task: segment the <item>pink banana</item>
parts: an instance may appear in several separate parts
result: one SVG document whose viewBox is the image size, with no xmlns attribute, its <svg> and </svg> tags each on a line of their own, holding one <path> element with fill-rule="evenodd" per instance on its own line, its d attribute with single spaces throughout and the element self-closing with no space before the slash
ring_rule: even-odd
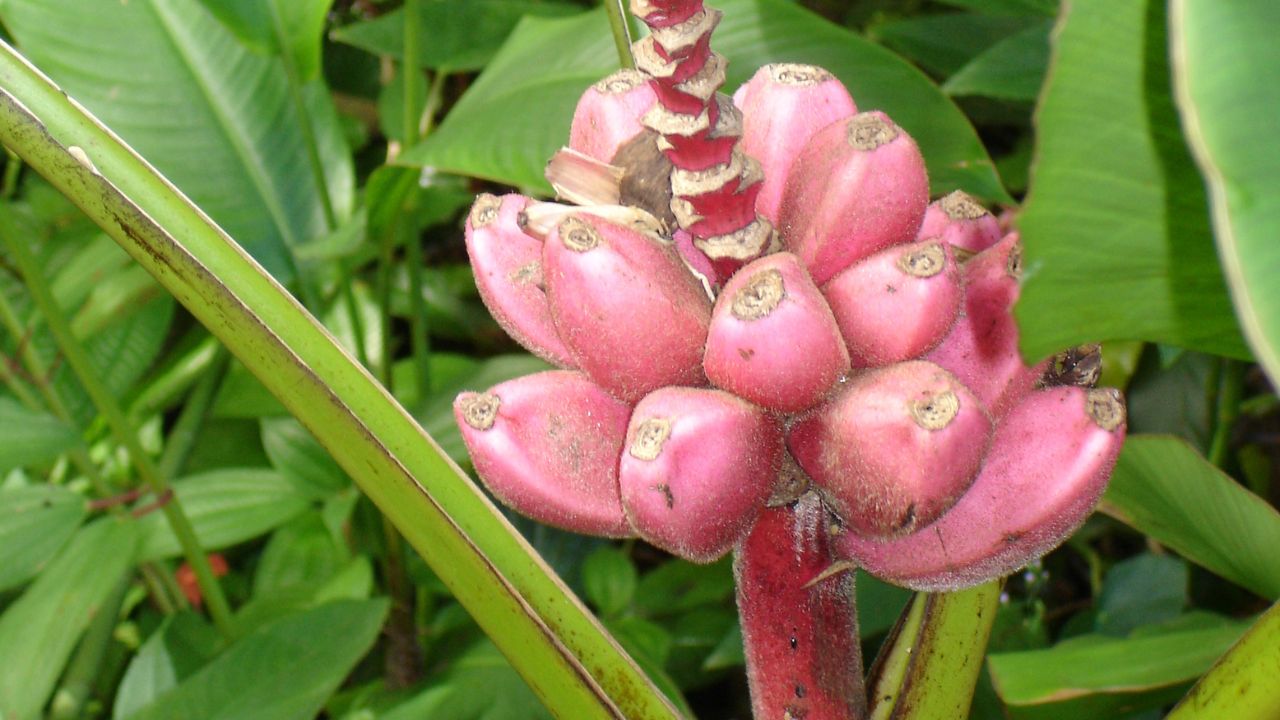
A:
<svg viewBox="0 0 1280 720">
<path fill-rule="evenodd" d="M 527 197 L 511 194 L 500 197 L 483 193 L 477 197 L 466 222 L 466 243 L 480 296 L 495 319 L 510 336 L 531 352 L 556 365 L 568 368 L 576 366 L 569 351 L 557 334 L 549 311 L 543 279 L 542 242 L 521 232 L 519 215 L 532 201 Z"/>
<path fill-rule="evenodd" d="M 776 226 L 784 189 L 793 163 L 811 137 L 830 123 L 849 117 L 857 112 L 854 101 L 841 83 L 829 72 L 817 66 L 785 63 L 767 65 L 760 68 L 748 83 L 739 88 L 733 99 L 743 116 L 742 153 L 757 159 L 763 168 L 764 180 L 754 208 Z"/>
<path fill-rule="evenodd" d="M 928 202 L 928 182 L 924 162 L 914 141 L 883 112 L 863 112 L 825 127 L 812 137 L 791 168 L 779 214 L 779 230 L 790 250 L 800 257 L 819 286 L 852 263 L 890 246 L 914 239 Z"/>
<path fill-rule="evenodd" d="M 483 393 L 463 393 L 454 401 L 454 414 L 478 475 L 495 496 L 522 514 L 543 522 L 577 532 L 614 537 L 631 535 L 619 498 L 617 462 L 624 440 L 631 407 L 609 395 L 577 371 L 548 371 L 504 382 Z"/>
<path fill-rule="evenodd" d="M 966 193 L 957 190 L 930 204 L 927 208 L 917 238 L 922 239 L 936 238 L 955 246 L 965 256 L 978 253 L 997 243 L 1005 234 L 996 218 L 987 209 Z"/>
<path fill-rule="evenodd" d="M 574 113 L 570 131 L 569 148 L 606 163 L 611 162 L 620 148 L 646 129 L 639 120 L 655 102 L 655 96 L 646 76 L 636 70 L 622 69 L 594 84 L 581 96 Z"/>
<path fill-rule="evenodd" d="M 963 313 L 945 339 L 925 358 L 949 370 L 976 395 L 997 419 L 1032 388 L 1043 371 L 1043 367 L 1031 368 L 1023 362 L 1018 346 L 1018 330 L 1011 309 L 1019 294 L 1020 260 L 1021 252 L 1018 234 L 1012 233 L 995 245 L 970 259 L 963 267 L 965 294 Z"/>
<path fill-rule="evenodd" d="M 854 368 L 876 367 L 919 357 L 939 343 L 955 323 L 964 295 L 960 271 L 947 243 L 936 240 L 926 240 L 909 245 L 895 246 L 871 256 L 836 275 L 821 288 L 846 342 Z"/>
<path fill-rule="evenodd" d="M 546 239 L 544 250 L 544 271 L 550 310 L 556 329 L 580 368 L 593 380 L 617 396 L 632 403 L 652 391 L 668 385 L 700 385 L 706 382 L 700 365 L 712 306 L 703 288 L 685 268 L 674 248 L 633 230 L 587 214 L 577 214 L 563 219 Z"/>
<path fill-rule="evenodd" d="M 748 264 L 730 279 L 719 296 L 711 322 L 703 363 L 708 378 L 716 385 L 767 408 L 781 412 L 798 412 L 820 401 L 850 366 L 849 355 L 828 306 L 795 255 L 775 252 Z"/>
<path fill-rule="evenodd" d="M 877 576 L 917 590 L 942 591 L 971 586 L 1011 572 L 1057 546 L 1083 523 L 1105 488 L 1125 436 L 1125 409 L 1119 391 L 1064 386 L 1034 392 L 1013 409 L 997 428 L 987 460 L 971 488 L 938 521 L 907 536 L 886 541 L 845 532 L 835 541 L 839 552 Z"/>
<path fill-rule="evenodd" d="M 882 536 L 907 534 L 930 523 L 947 511 L 969 486 L 978 471 L 991 436 L 991 421 L 980 404 L 951 374 L 931 363 L 913 360 L 857 375 L 828 403 L 791 426 L 787 444 L 799 464 L 810 475 L 852 535 Z"/>
<path fill-rule="evenodd" d="M 636 534 L 653 544 L 693 562 L 710 562 L 726 554 L 755 518 L 769 495 L 779 468 L 782 442 L 777 422 L 759 408 L 720 390 L 666 387 L 645 397 L 637 406 L 632 416 L 619 471 L 622 504 Z"/>
</svg>

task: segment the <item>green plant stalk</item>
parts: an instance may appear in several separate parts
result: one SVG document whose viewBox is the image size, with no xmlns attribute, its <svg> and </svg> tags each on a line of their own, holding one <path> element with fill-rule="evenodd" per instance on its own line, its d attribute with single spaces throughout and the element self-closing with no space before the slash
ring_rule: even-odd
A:
<svg viewBox="0 0 1280 720">
<path fill-rule="evenodd" d="M 36 259 L 19 235 L 7 213 L 0 213 L 0 240 L 6 243 L 25 280 L 26 286 L 55 339 L 64 358 L 92 400 L 98 411 L 106 420 L 118 442 L 126 448 L 142 481 L 160 499 L 170 490 L 166 479 L 160 475 L 139 441 L 136 431 L 112 394 L 101 382 L 88 355 L 73 333 L 69 321 L 58 305 Z M 175 495 L 162 505 L 162 511 L 193 570 L 214 622 L 222 634 L 229 639 L 234 635 L 230 609 L 196 536 L 195 531 Z"/>
<path fill-rule="evenodd" d="M 1262 719 L 1280 717 L 1280 683 L 1276 682 L 1277 670 L 1280 666 L 1280 602 L 1268 609 L 1241 638 L 1192 688 L 1167 716 L 1164 720 L 1218 720 L 1222 718 Z"/>
<path fill-rule="evenodd" d="M 410 219 L 405 230 L 405 262 L 408 270 L 411 350 L 420 397 L 425 397 L 430 389 L 430 347 L 425 304 L 422 297 L 423 283 L 423 257 L 418 224 Z M 403 59 L 405 147 L 412 147 L 422 139 L 421 127 L 424 115 L 418 111 L 417 84 L 411 80 L 422 72 L 418 66 L 420 25 L 419 0 L 406 0 L 404 7 L 404 40 Z M 402 210 L 402 218 L 412 218 L 416 209 L 417 183 L 407 191 L 405 205 Z M 437 83 L 432 84 L 431 91 L 438 92 Z"/>
<path fill-rule="evenodd" d="M 157 470 L 160 476 L 166 478 L 177 477 L 185 465 L 205 423 L 229 366 L 230 357 L 224 348 L 219 347 L 211 365 L 200 379 L 188 398 L 166 441 L 164 450 L 157 464 Z"/>
<path fill-rule="evenodd" d="M 632 42 L 627 10 L 624 4 L 625 0 L 605 0 L 604 4 L 606 9 L 612 34 L 619 58 L 619 63 L 622 68 L 634 68 L 635 64 L 631 48 Z"/>
<path fill-rule="evenodd" d="M 1002 581 L 996 580 L 966 590 L 949 593 L 917 593 L 890 634 L 869 674 L 870 720 L 948 720 L 967 716 L 997 610 Z"/>
<path fill-rule="evenodd" d="M 10 358 L 0 356 L 0 380 L 11 393 L 25 406 L 33 410 L 43 409 L 39 400 L 14 373 L 10 366 Z"/>
<path fill-rule="evenodd" d="M 67 667 L 60 685 L 53 695 L 48 714 L 49 720 L 71 720 L 82 717 L 86 703 L 91 694 L 112 637 L 113 631 L 119 619 L 119 612 L 130 584 L 130 577 L 126 575 L 97 610 Z"/>
<path fill-rule="evenodd" d="M 221 345 L 213 336 L 208 336 L 193 347 L 185 351 L 183 355 L 158 374 L 150 376 L 146 385 L 133 399 L 128 410 L 130 416 L 135 418 L 144 417 L 168 407 L 210 370 L 222 349 Z"/>
<path fill-rule="evenodd" d="M 1215 416 L 1213 434 L 1207 458 L 1211 463 L 1223 470 L 1227 461 L 1233 429 L 1239 414 L 1243 391 L 1245 364 L 1239 361 L 1223 358 L 1219 362 L 1220 373 L 1215 373 L 1217 381 L 1213 395 Z"/>
<path fill-rule="evenodd" d="M 239 357 L 333 455 L 373 501 L 389 516 L 555 715 L 576 718 L 676 718 L 679 714 L 571 592 L 481 493 L 385 391 L 379 387 L 286 292 L 176 189 L 7 45 L 0 42 L 0 142 L 13 149 L 115 239 Z M 77 160 L 67 147 L 84 147 L 92 165 Z"/>
</svg>

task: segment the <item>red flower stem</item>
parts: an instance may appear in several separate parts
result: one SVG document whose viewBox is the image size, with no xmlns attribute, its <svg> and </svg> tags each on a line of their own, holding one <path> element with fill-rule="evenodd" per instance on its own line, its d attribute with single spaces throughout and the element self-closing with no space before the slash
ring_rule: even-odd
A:
<svg viewBox="0 0 1280 720">
<path fill-rule="evenodd" d="M 755 720 L 863 720 L 866 716 L 866 700 L 856 616 L 853 569 L 836 564 L 830 553 L 825 510 L 811 493 L 792 505 L 765 510 L 735 553 L 737 595 Z"/>
<path fill-rule="evenodd" d="M 680 227 L 688 231 L 699 249 L 725 274 L 767 251 L 773 235 L 771 224 L 754 211 L 763 176 L 759 163 L 739 152 L 743 117 L 729 98 L 717 92 L 724 82 L 725 59 L 710 49 L 710 37 L 720 18 L 720 11 L 703 6 L 702 0 L 631 0 L 631 11 L 651 28 L 651 35 L 633 44 L 636 67 L 647 75 L 658 99 L 642 123 L 659 134 L 658 146 L 673 164 L 671 206 Z"/>
</svg>

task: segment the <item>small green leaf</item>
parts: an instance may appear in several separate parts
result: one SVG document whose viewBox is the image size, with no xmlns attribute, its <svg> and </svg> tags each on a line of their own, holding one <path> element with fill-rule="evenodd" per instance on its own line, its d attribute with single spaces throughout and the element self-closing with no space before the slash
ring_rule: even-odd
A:
<svg viewBox="0 0 1280 720">
<path fill-rule="evenodd" d="M 638 583 L 638 574 L 634 565 L 626 554 L 614 547 L 602 547 L 587 557 L 582 565 L 582 579 L 587 598 L 597 609 L 599 614 L 606 617 L 616 615 L 626 609 L 634 596 Z"/>
<path fill-rule="evenodd" d="M 642 576 L 635 594 L 634 603 L 638 611 L 649 617 L 664 617 L 678 614 L 699 606 L 723 603 L 734 595 L 734 585 L 731 560 L 726 558 L 709 565 L 696 565 L 679 559 L 671 560 Z"/>
<path fill-rule="evenodd" d="M 215 717 L 242 720 L 304 720 L 315 717 L 331 694 L 376 640 L 388 607 L 385 599 L 366 601 L 339 601 L 281 618 L 241 638 L 204 667 L 149 704 L 116 720 L 201 720 Z"/>
<path fill-rule="evenodd" d="M 206 551 L 224 548 L 261 535 L 286 522 L 308 508 L 307 499 L 278 472 L 259 469 L 232 469 L 211 471 L 176 481 L 172 485 L 175 494 L 193 525 L 201 545 Z M 153 511 L 139 521 L 142 538 L 138 556 L 142 561 L 179 556 L 181 549 L 162 513 Z"/>
<path fill-rule="evenodd" d="M 745 647 L 740 624 L 735 623 L 707 657 L 703 667 L 709 671 L 741 666 L 745 665 Z"/>
<path fill-rule="evenodd" d="M 1280 197 L 1280 144 L 1269 118 L 1280 105 L 1280 87 L 1260 77 L 1280 69 L 1280 46 L 1275 42 L 1274 30 L 1280 23 L 1280 4 L 1273 2 L 1216 2 L 1212 0 L 1177 0 L 1171 4 L 1171 44 L 1178 100 L 1188 139 L 1208 185 L 1216 239 L 1243 331 L 1273 382 L 1280 381 L 1280 296 L 1274 271 L 1280 266 Z"/>
<path fill-rule="evenodd" d="M 0 592 L 19 585 L 38 573 L 57 553 L 88 514 L 88 505 L 84 498 L 64 488 L 48 485 L 0 489 L 0 546 L 3 559 L 0 563 Z M 0 415 L 0 426 L 5 422 Z"/>
<path fill-rule="evenodd" d="M 294 418 L 264 418 L 261 422 L 261 433 L 262 443 L 273 467 L 301 493 L 310 497 L 323 497 L 342 490 L 350 485 L 350 480 L 332 458 Z"/>
<path fill-rule="evenodd" d="M 145 707 L 202 667 L 216 655 L 220 641 L 217 631 L 201 616 L 191 611 L 183 611 L 165 619 L 157 630 L 149 637 L 129 663 L 118 687 L 112 712 L 112 718 L 128 717 Z"/>
<path fill-rule="evenodd" d="M 1140 626 L 1169 621 L 1179 616 L 1188 602 L 1189 573 L 1185 562 L 1172 556 L 1145 553 L 1119 562 L 1107 572 L 1098 601 L 1096 628 L 1102 634 L 1123 637 Z"/>
<path fill-rule="evenodd" d="M 401 158 L 400 162 L 483 177 L 546 192 L 550 189 L 542 176 L 547 158 L 566 141 L 571 116 L 580 95 L 591 85 L 617 68 L 617 55 L 602 10 L 567 19 L 526 18 L 436 132 Z M 723 0 L 717 4 L 727 18 L 715 32 L 715 48 L 729 59 L 727 88 L 730 92 L 768 62 L 804 62 L 823 66 L 844 81 L 861 109 L 883 109 L 917 141 L 927 162 L 933 190 L 939 193 L 961 188 L 984 198 L 1011 201 L 995 174 L 989 157 L 963 113 L 921 73 L 896 55 L 785 0 Z"/>
<path fill-rule="evenodd" d="M 981 96 L 1013 101 L 1035 101 L 1043 83 L 1050 55 L 1049 35 L 1053 22 L 1045 20 L 1004 39 L 988 48 L 947 79 L 942 89 L 952 96 Z"/>
<path fill-rule="evenodd" d="M 19 598 L 7 607 L 0 619 L 0 658 L 4 658 L 4 670 L 0 674 L 0 707 L 7 718 L 38 718 L 80 636 L 100 606 L 132 566 L 137 535 L 136 524 L 105 518 L 81 529 Z"/>
<path fill-rule="evenodd" d="M 261 554 L 254 575 L 253 588 L 255 597 L 265 597 L 293 588 L 304 587 L 311 588 L 318 587 L 334 575 L 345 564 L 348 554 L 344 549 L 337 546 L 318 514 L 310 513 L 297 518 L 273 532 Z"/>
<path fill-rule="evenodd" d="M 422 693 L 380 716 L 379 720 L 418 720 L 422 718 L 446 717 L 452 720 L 540 720 L 550 717 L 506 660 L 489 641 L 483 639 L 473 644 L 447 668 L 443 674 Z"/>
<path fill-rule="evenodd" d="M 914 594 L 910 591 L 882 581 L 863 571 L 858 569 L 855 584 L 856 598 L 860 633 L 863 638 L 868 638 L 886 631 L 892 627 Z"/>
<path fill-rule="evenodd" d="M 63 422 L 46 413 L 31 410 L 6 397 L 0 397 L 0 450 L 0 475 L 14 468 L 41 464 L 51 461 L 64 452 L 75 447 L 79 441 L 77 433 Z M 0 357 L 0 362 L 7 361 Z"/>
<path fill-rule="evenodd" d="M 1121 520 L 1201 566 L 1268 599 L 1280 598 L 1280 565 L 1276 561 L 1276 548 L 1280 548 L 1280 513 L 1207 462 L 1183 441 L 1172 437 L 1135 435 L 1127 438 L 1100 509 Z"/>
<path fill-rule="evenodd" d="M 545 17 L 564 16 L 580 11 L 580 7 L 560 2 L 536 2 L 529 0 L 470 0 L 462 4 L 454 0 L 420 0 L 417 4 L 420 19 L 419 62 L 422 67 L 452 71 L 478 70 L 486 65 L 522 17 L 527 15 Z M 368 21 L 352 24 L 333 30 L 332 39 L 359 47 L 372 53 L 402 59 L 404 43 L 404 10 L 400 8 Z"/>
<path fill-rule="evenodd" d="M 1224 619 L 1210 626 L 1176 627 L 1166 632 L 1120 639 L 1097 635 L 1075 637 L 1043 650 L 992 654 L 988 663 L 996 691 L 1009 708 L 1011 717 L 1062 718 L 1111 717 L 1124 712 L 1159 706 L 1177 697 L 1189 682 L 1200 675 L 1241 636 L 1248 624 Z"/>
<path fill-rule="evenodd" d="M 1027 358 L 1041 358 L 1066 346 L 1111 339 L 1142 339 L 1241 358 L 1249 354 L 1235 322 L 1209 228 L 1203 183 L 1185 147 L 1169 90 L 1164 1 L 1118 2 L 1110 0 L 1073 0 L 1057 33 L 1051 70 L 1037 114 L 1037 155 L 1025 208 L 1018 221 L 1024 242 L 1022 295 L 1015 309 L 1021 331 L 1021 350 Z"/>
</svg>

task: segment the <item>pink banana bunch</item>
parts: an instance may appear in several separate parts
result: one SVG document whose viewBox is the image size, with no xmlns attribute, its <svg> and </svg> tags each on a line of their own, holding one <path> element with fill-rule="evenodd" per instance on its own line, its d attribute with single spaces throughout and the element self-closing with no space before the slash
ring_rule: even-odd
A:
<svg viewBox="0 0 1280 720">
<path fill-rule="evenodd" d="M 913 139 L 881 111 L 860 112 L 841 83 L 819 67 L 789 64 L 765 66 L 730 99 L 718 93 L 725 65 L 708 40 L 721 15 L 696 0 L 632 0 L 633 11 L 653 29 L 634 49 L 640 71 L 620 71 L 586 90 L 575 113 L 568 147 L 551 160 L 547 175 L 568 206 L 515 195 L 478 197 L 466 222 L 466 239 L 480 294 L 496 319 L 521 345 L 560 368 L 458 396 L 454 411 L 478 473 L 493 494 L 526 516 L 571 530 L 610 537 L 637 536 L 688 560 L 707 563 L 735 549 L 753 695 L 759 717 L 857 717 L 864 701 L 844 680 L 826 682 L 810 668 L 835 660 L 860 668 L 855 643 L 829 640 L 853 626 L 849 567 L 855 566 L 912 589 L 954 590 L 1009 573 L 1057 546 L 1082 523 L 1104 489 L 1125 434 L 1125 409 L 1118 391 L 1090 388 L 1096 355 L 1076 352 L 1030 367 L 1021 360 L 1011 308 L 1018 296 L 1019 240 L 973 199 L 958 191 L 930 204 L 925 164 Z M 798 670 L 775 673 L 783 658 Z"/>
</svg>

